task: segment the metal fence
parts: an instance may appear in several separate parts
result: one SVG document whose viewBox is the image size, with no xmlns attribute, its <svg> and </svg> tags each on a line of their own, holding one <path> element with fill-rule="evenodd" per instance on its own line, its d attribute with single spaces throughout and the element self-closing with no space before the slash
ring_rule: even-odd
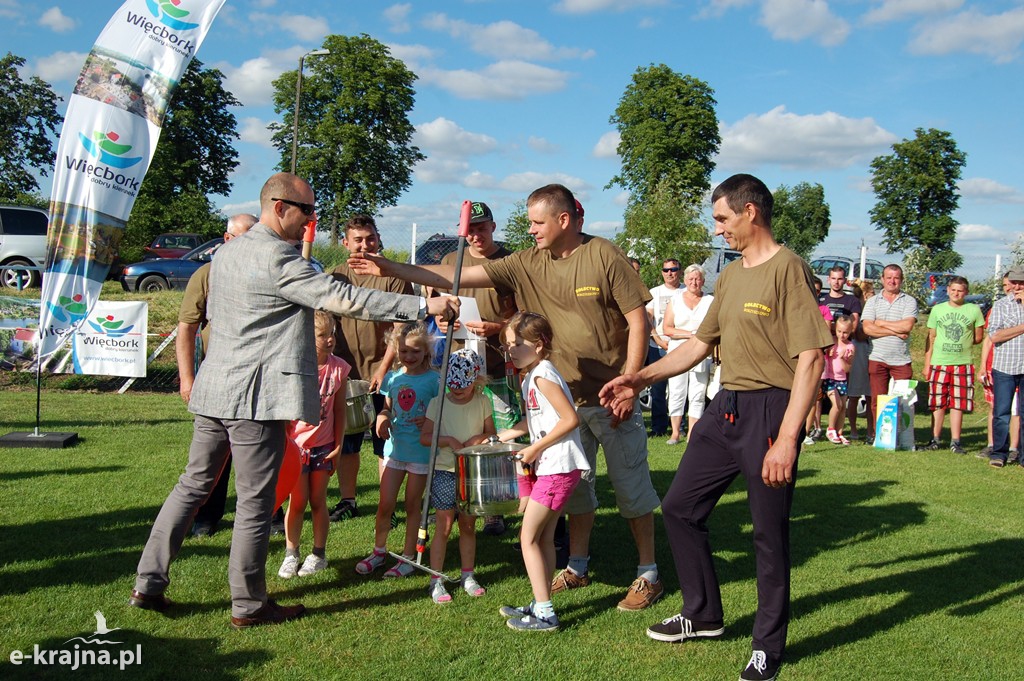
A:
<svg viewBox="0 0 1024 681">
<path fill-rule="evenodd" d="M 167 328 L 155 327 L 151 321 L 148 343 L 150 354 L 146 377 L 137 379 L 58 373 L 43 375 L 43 383 L 47 388 L 110 391 L 131 390 L 174 392 L 178 390 L 178 373 L 173 340 L 177 327 L 167 322 Z M 456 250 L 457 240 L 454 226 L 446 230 L 436 226 L 423 228 L 414 224 L 406 228 L 382 226 L 380 230 L 386 254 L 391 258 L 425 264 L 437 263 L 446 254 Z M 33 385 L 36 379 L 31 357 L 18 357 L 11 350 L 11 341 L 17 327 L 27 325 L 26 319 L 12 319 L 0 306 L 0 388 L 8 386 Z M 1011 264 L 996 256 L 989 260 L 975 259 L 964 263 L 957 273 L 969 279 L 972 294 L 984 294 L 993 299 L 1002 294 L 1001 275 Z M 313 253 L 329 271 L 348 256 L 344 248 L 316 245 Z M 920 292 L 926 281 L 926 273 L 905 267 L 906 279 L 903 289 L 909 292 Z M 873 258 L 887 263 L 893 260 L 872 253 Z M 65 362 L 63 370 L 67 372 L 69 363 Z"/>
</svg>

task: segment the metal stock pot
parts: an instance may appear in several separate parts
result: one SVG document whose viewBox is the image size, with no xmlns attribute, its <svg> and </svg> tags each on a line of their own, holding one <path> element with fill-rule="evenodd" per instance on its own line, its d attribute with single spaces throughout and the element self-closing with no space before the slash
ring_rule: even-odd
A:
<svg viewBox="0 0 1024 681">
<path fill-rule="evenodd" d="M 345 435 L 365 432 L 374 420 L 374 409 L 371 395 L 369 391 L 369 382 L 364 380 L 349 380 L 346 401 L 346 424 Z"/>
<path fill-rule="evenodd" d="M 496 442 L 464 448 L 457 451 L 457 484 L 459 508 L 464 512 L 478 516 L 514 514 L 518 512 L 519 502 L 515 454 L 526 446 L 521 444 Z"/>
</svg>

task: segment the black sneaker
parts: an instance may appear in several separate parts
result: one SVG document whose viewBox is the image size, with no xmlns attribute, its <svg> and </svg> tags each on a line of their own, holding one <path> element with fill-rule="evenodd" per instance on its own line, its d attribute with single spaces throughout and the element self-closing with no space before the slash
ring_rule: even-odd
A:
<svg viewBox="0 0 1024 681">
<path fill-rule="evenodd" d="M 503 516 L 499 515 L 495 515 L 491 516 L 486 516 L 483 528 L 483 533 L 492 536 L 500 536 L 506 532 L 506 524 Z"/>
<path fill-rule="evenodd" d="M 283 509 L 279 508 L 272 518 L 271 529 L 270 536 L 277 536 L 284 535 L 285 531 L 285 521 Z"/>
<path fill-rule="evenodd" d="M 983 459 L 987 459 L 991 456 L 993 449 L 993 445 L 988 445 L 979 452 L 979 453 L 975 455 L 978 458 Z"/>
<path fill-rule="evenodd" d="M 647 636 L 655 640 L 669 642 L 679 642 L 689 639 L 706 637 L 711 638 L 721 636 L 724 632 L 724 627 L 721 622 L 715 623 L 701 622 L 689 620 L 680 614 L 678 614 L 654 625 L 647 629 Z"/>
<path fill-rule="evenodd" d="M 967 454 L 966 453 L 959 440 L 952 440 L 950 446 L 950 451 L 957 454 L 963 455 Z"/>
<path fill-rule="evenodd" d="M 1010 450 L 1009 455 L 1006 462 L 1008 465 L 1011 464 L 1017 463 L 1021 461 L 1020 454 L 1020 450 L 1019 449 L 1015 450 Z"/>
<path fill-rule="evenodd" d="M 358 511 L 355 503 L 350 500 L 341 500 L 330 512 L 329 517 L 332 522 L 337 522 L 353 518 L 358 516 Z"/>
<path fill-rule="evenodd" d="M 740 675 L 740 681 L 774 681 L 779 673 L 780 662 L 774 660 L 767 655 L 764 651 L 754 650 L 750 659 L 747 665 Z"/>
<path fill-rule="evenodd" d="M 935 451 L 940 449 L 940 444 L 936 439 L 932 439 L 920 449 L 924 450 Z"/>
<path fill-rule="evenodd" d="M 996 468 L 1003 468 L 1005 463 L 1001 457 L 995 456 L 989 457 L 989 465 Z"/>
</svg>

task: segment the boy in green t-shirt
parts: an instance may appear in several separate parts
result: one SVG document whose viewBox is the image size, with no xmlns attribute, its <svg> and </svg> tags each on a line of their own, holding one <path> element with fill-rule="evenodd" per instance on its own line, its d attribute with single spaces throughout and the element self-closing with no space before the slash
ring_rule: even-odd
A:
<svg viewBox="0 0 1024 681">
<path fill-rule="evenodd" d="M 950 412 L 951 445 L 950 450 L 959 454 L 966 454 L 960 443 L 963 413 L 973 411 L 974 373 L 972 353 L 974 345 L 982 342 L 984 331 L 984 317 L 979 307 L 972 303 L 963 303 L 969 289 L 966 278 L 955 276 L 947 285 L 949 301 L 934 307 L 929 315 L 924 366 L 924 374 L 929 384 L 929 407 L 933 413 L 932 438 L 924 449 L 939 450 L 939 440 L 946 411 Z"/>
</svg>

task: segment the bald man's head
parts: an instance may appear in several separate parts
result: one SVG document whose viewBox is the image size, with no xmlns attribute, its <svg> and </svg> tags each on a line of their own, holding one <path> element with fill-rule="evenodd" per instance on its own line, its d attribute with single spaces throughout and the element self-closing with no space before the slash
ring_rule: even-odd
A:
<svg viewBox="0 0 1024 681">
<path fill-rule="evenodd" d="M 242 213 L 230 217 L 227 222 L 226 230 L 224 236 L 225 241 L 243 234 L 258 222 L 258 218 L 252 214 Z"/>
</svg>

